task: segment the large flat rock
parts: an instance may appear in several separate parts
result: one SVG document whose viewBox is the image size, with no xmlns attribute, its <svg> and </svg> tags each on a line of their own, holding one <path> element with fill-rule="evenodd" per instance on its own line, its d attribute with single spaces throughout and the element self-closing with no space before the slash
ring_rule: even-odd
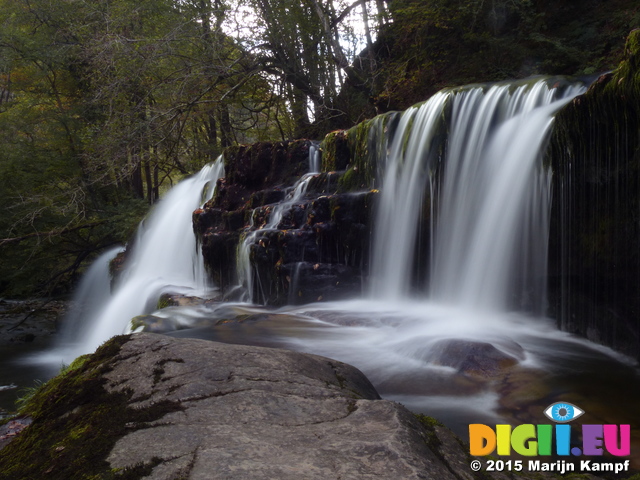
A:
<svg viewBox="0 0 640 480">
<path fill-rule="evenodd" d="M 456 479 L 449 469 L 427 445 L 429 432 L 401 405 L 380 399 L 372 385 L 360 371 L 348 365 L 322 357 L 283 350 L 224 344 L 199 340 L 181 340 L 141 333 L 124 344 L 112 370 L 106 374 L 109 390 L 132 391 L 131 408 L 146 408 L 154 403 L 167 400 L 178 402 L 184 408 L 169 414 L 119 439 L 108 457 L 109 464 L 117 468 L 130 467 L 140 462 L 151 463 L 154 458 L 163 460 L 148 477 L 154 479 L 301 479 L 435 478 Z"/>
<path fill-rule="evenodd" d="M 416 417 L 400 404 L 381 399 L 366 377 L 356 368 L 324 357 L 270 348 L 224 344 L 196 339 L 179 339 L 148 333 L 115 337 L 91 355 L 80 358 L 63 374 L 50 381 L 36 393 L 15 421 L 22 428 L 8 444 L 0 446 L 0 479 L 151 479 L 155 480 L 238 479 L 306 479 L 394 479 L 485 480 L 489 478 L 506 478 L 501 474 L 471 473 L 468 450 L 449 430 L 426 416 Z"/>
</svg>

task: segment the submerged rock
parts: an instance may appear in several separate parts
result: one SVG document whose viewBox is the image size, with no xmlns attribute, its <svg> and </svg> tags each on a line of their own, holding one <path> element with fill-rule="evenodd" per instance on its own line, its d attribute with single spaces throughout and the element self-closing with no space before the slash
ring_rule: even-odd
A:
<svg viewBox="0 0 640 480">
<path fill-rule="evenodd" d="M 433 364 L 456 368 L 459 373 L 473 376 L 486 377 L 493 377 L 501 375 L 508 369 L 518 364 L 518 361 L 524 358 L 523 348 L 513 342 L 508 346 L 510 354 L 497 348 L 492 343 L 455 339 L 448 339 L 437 342 L 430 351 L 429 359 Z"/>
</svg>

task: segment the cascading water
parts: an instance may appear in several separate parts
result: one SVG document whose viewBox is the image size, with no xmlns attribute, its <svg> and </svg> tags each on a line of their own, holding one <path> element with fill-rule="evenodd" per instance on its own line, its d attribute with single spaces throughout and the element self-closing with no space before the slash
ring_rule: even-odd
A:
<svg viewBox="0 0 640 480">
<path fill-rule="evenodd" d="M 402 116 L 397 127 L 394 131 L 394 139 L 388 149 L 380 149 L 381 158 L 377 159 L 382 171 L 381 197 L 375 224 L 372 264 L 372 293 L 375 298 L 397 299 L 406 295 L 410 290 L 411 272 L 420 205 L 424 194 L 426 180 L 432 176 L 437 159 L 432 147 L 435 135 L 442 124 L 444 109 L 451 95 L 446 92 L 439 92 L 421 106 L 409 109 Z"/>
<path fill-rule="evenodd" d="M 321 154 L 317 143 L 312 142 L 309 147 L 309 173 L 316 173 L 320 172 L 321 166 Z"/>
<path fill-rule="evenodd" d="M 161 293 L 169 290 L 176 293 L 189 293 L 206 296 L 210 286 L 205 274 L 203 262 L 192 227 L 191 213 L 213 196 L 217 179 L 224 175 L 224 163 L 221 157 L 216 162 L 205 166 L 198 174 L 179 183 L 165 196 L 146 220 L 140 225 L 135 243 L 116 287 L 106 304 L 96 306 L 90 314 L 84 313 L 84 320 L 90 327 L 75 344 L 79 350 L 72 354 L 90 352 L 111 336 L 123 333 L 129 329 L 129 322 L 133 317 L 154 310 Z"/>
<path fill-rule="evenodd" d="M 508 308 L 511 295 L 520 298 L 519 302 L 541 310 L 546 285 L 537 285 L 546 274 L 550 197 L 550 172 L 542 166 L 542 158 L 554 113 L 585 89 L 581 84 L 564 88 L 550 88 L 546 81 L 539 81 L 532 85 L 524 85 L 514 89 L 508 85 L 496 85 L 484 93 L 479 87 L 466 91 L 454 98 L 451 121 L 452 125 L 439 201 L 440 211 L 436 221 L 431 294 L 434 299 L 475 309 L 502 310 Z"/>
<path fill-rule="evenodd" d="M 385 165 L 380 203 L 376 224 L 372 262 L 372 289 L 374 297 L 395 300 L 408 296 L 415 261 L 416 235 L 421 206 L 425 195 L 429 196 L 432 235 L 434 239 L 431 249 L 430 297 L 434 300 L 475 309 L 505 310 L 515 284 L 526 278 L 539 280 L 544 277 L 548 231 L 549 183 L 550 173 L 541 166 L 541 157 L 554 113 L 585 89 L 582 84 L 560 88 L 550 88 L 550 80 L 543 80 L 522 85 L 500 84 L 489 87 L 479 86 L 441 92 L 419 107 L 408 110 L 402 117 L 394 134 L 388 156 L 377 161 Z M 528 299 L 527 304 L 539 305 L 544 289 L 527 283 L 521 288 L 529 294 L 534 290 L 538 299 Z M 439 143 L 445 117 L 449 117 L 446 146 Z"/>
<path fill-rule="evenodd" d="M 238 274 L 238 281 L 239 285 L 244 291 L 243 299 L 250 303 L 255 301 L 254 294 L 255 290 L 254 281 L 254 274 L 250 258 L 252 245 L 256 242 L 258 237 L 263 233 L 269 231 L 276 230 L 282 220 L 284 215 L 295 205 L 299 203 L 306 193 L 309 183 L 319 167 L 319 153 L 316 147 L 312 145 L 310 148 L 309 161 L 310 159 L 310 172 L 301 177 L 286 195 L 283 201 L 273 206 L 271 211 L 265 224 L 259 228 L 248 232 L 244 237 L 243 241 L 238 244 L 237 252 L 236 267 Z M 249 228 L 255 228 L 255 217 L 256 211 L 254 211 L 250 220 Z M 262 291 L 261 285 L 257 290 Z"/>
<path fill-rule="evenodd" d="M 121 247 L 114 247 L 101 254 L 91 265 L 84 274 L 73 298 L 73 305 L 64 323 L 60 336 L 60 343 L 64 345 L 75 343 L 87 335 L 92 324 L 86 321 L 87 318 L 102 310 L 111 298 L 111 285 L 110 262 L 125 249 Z"/>
</svg>

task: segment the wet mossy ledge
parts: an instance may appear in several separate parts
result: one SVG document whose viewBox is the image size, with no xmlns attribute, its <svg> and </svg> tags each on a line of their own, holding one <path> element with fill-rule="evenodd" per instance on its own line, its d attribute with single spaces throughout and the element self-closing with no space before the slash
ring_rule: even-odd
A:
<svg viewBox="0 0 640 480">
<path fill-rule="evenodd" d="M 627 39 L 624 59 L 615 71 L 601 76 L 585 94 L 577 97 L 557 114 L 546 159 L 553 171 L 553 204 L 550 249 L 550 300 L 551 314 L 558 319 L 561 328 L 614 348 L 635 358 L 640 358 L 640 70 L 640 30 L 634 30 Z"/>
<path fill-rule="evenodd" d="M 468 447 L 437 421 L 423 415 L 415 416 L 399 404 L 381 399 L 366 377 L 356 368 L 324 357 L 270 348 L 227 344 L 195 339 L 177 339 L 155 334 L 143 333 L 114 337 L 96 351 L 75 361 L 65 372 L 43 385 L 23 407 L 19 416 L 32 418 L 32 423 L 0 450 L 0 479 L 14 480 L 39 479 L 197 479 L 201 478 L 252 479 L 402 478 L 408 479 L 478 480 L 492 478 L 486 474 L 473 474 L 469 469 Z"/>
</svg>

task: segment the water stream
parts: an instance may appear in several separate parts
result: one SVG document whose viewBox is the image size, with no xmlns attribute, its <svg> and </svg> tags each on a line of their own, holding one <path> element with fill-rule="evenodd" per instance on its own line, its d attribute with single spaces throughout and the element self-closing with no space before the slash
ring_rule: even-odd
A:
<svg viewBox="0 0 640 480">
<path fill-rule="evenodd" d="M 130 331 L 130 322 L 133 317 L 155 311 L 160 295 L 166 291 L 207 297 L 214 287 L 207 278 L 203 262 L 192 226 L 192 212 L 214 196 L 216 180 L 224 175 L 224 162 L 220 156 L 214 163 L 207 165 L 197 174 L 177 184 L 159 203 L 150 214 L 140 225 L 117 284 L 112 287 L 107 264 L 118 251 L 112 250 L 103 254 L 87 272 L 78 292 L 86 295 L 81 309 L 72 311 L 68 327 L 63 331 L 57 348 L 47 354 L 39 355 L 40 360 L 53 362 L 59 365 L 64 362 L 69 363 L 78 355 L 91 352 L 110 337 Z M 84 325 L 78 325 L 78 318 L 84 319 Z"/>
</svg>

